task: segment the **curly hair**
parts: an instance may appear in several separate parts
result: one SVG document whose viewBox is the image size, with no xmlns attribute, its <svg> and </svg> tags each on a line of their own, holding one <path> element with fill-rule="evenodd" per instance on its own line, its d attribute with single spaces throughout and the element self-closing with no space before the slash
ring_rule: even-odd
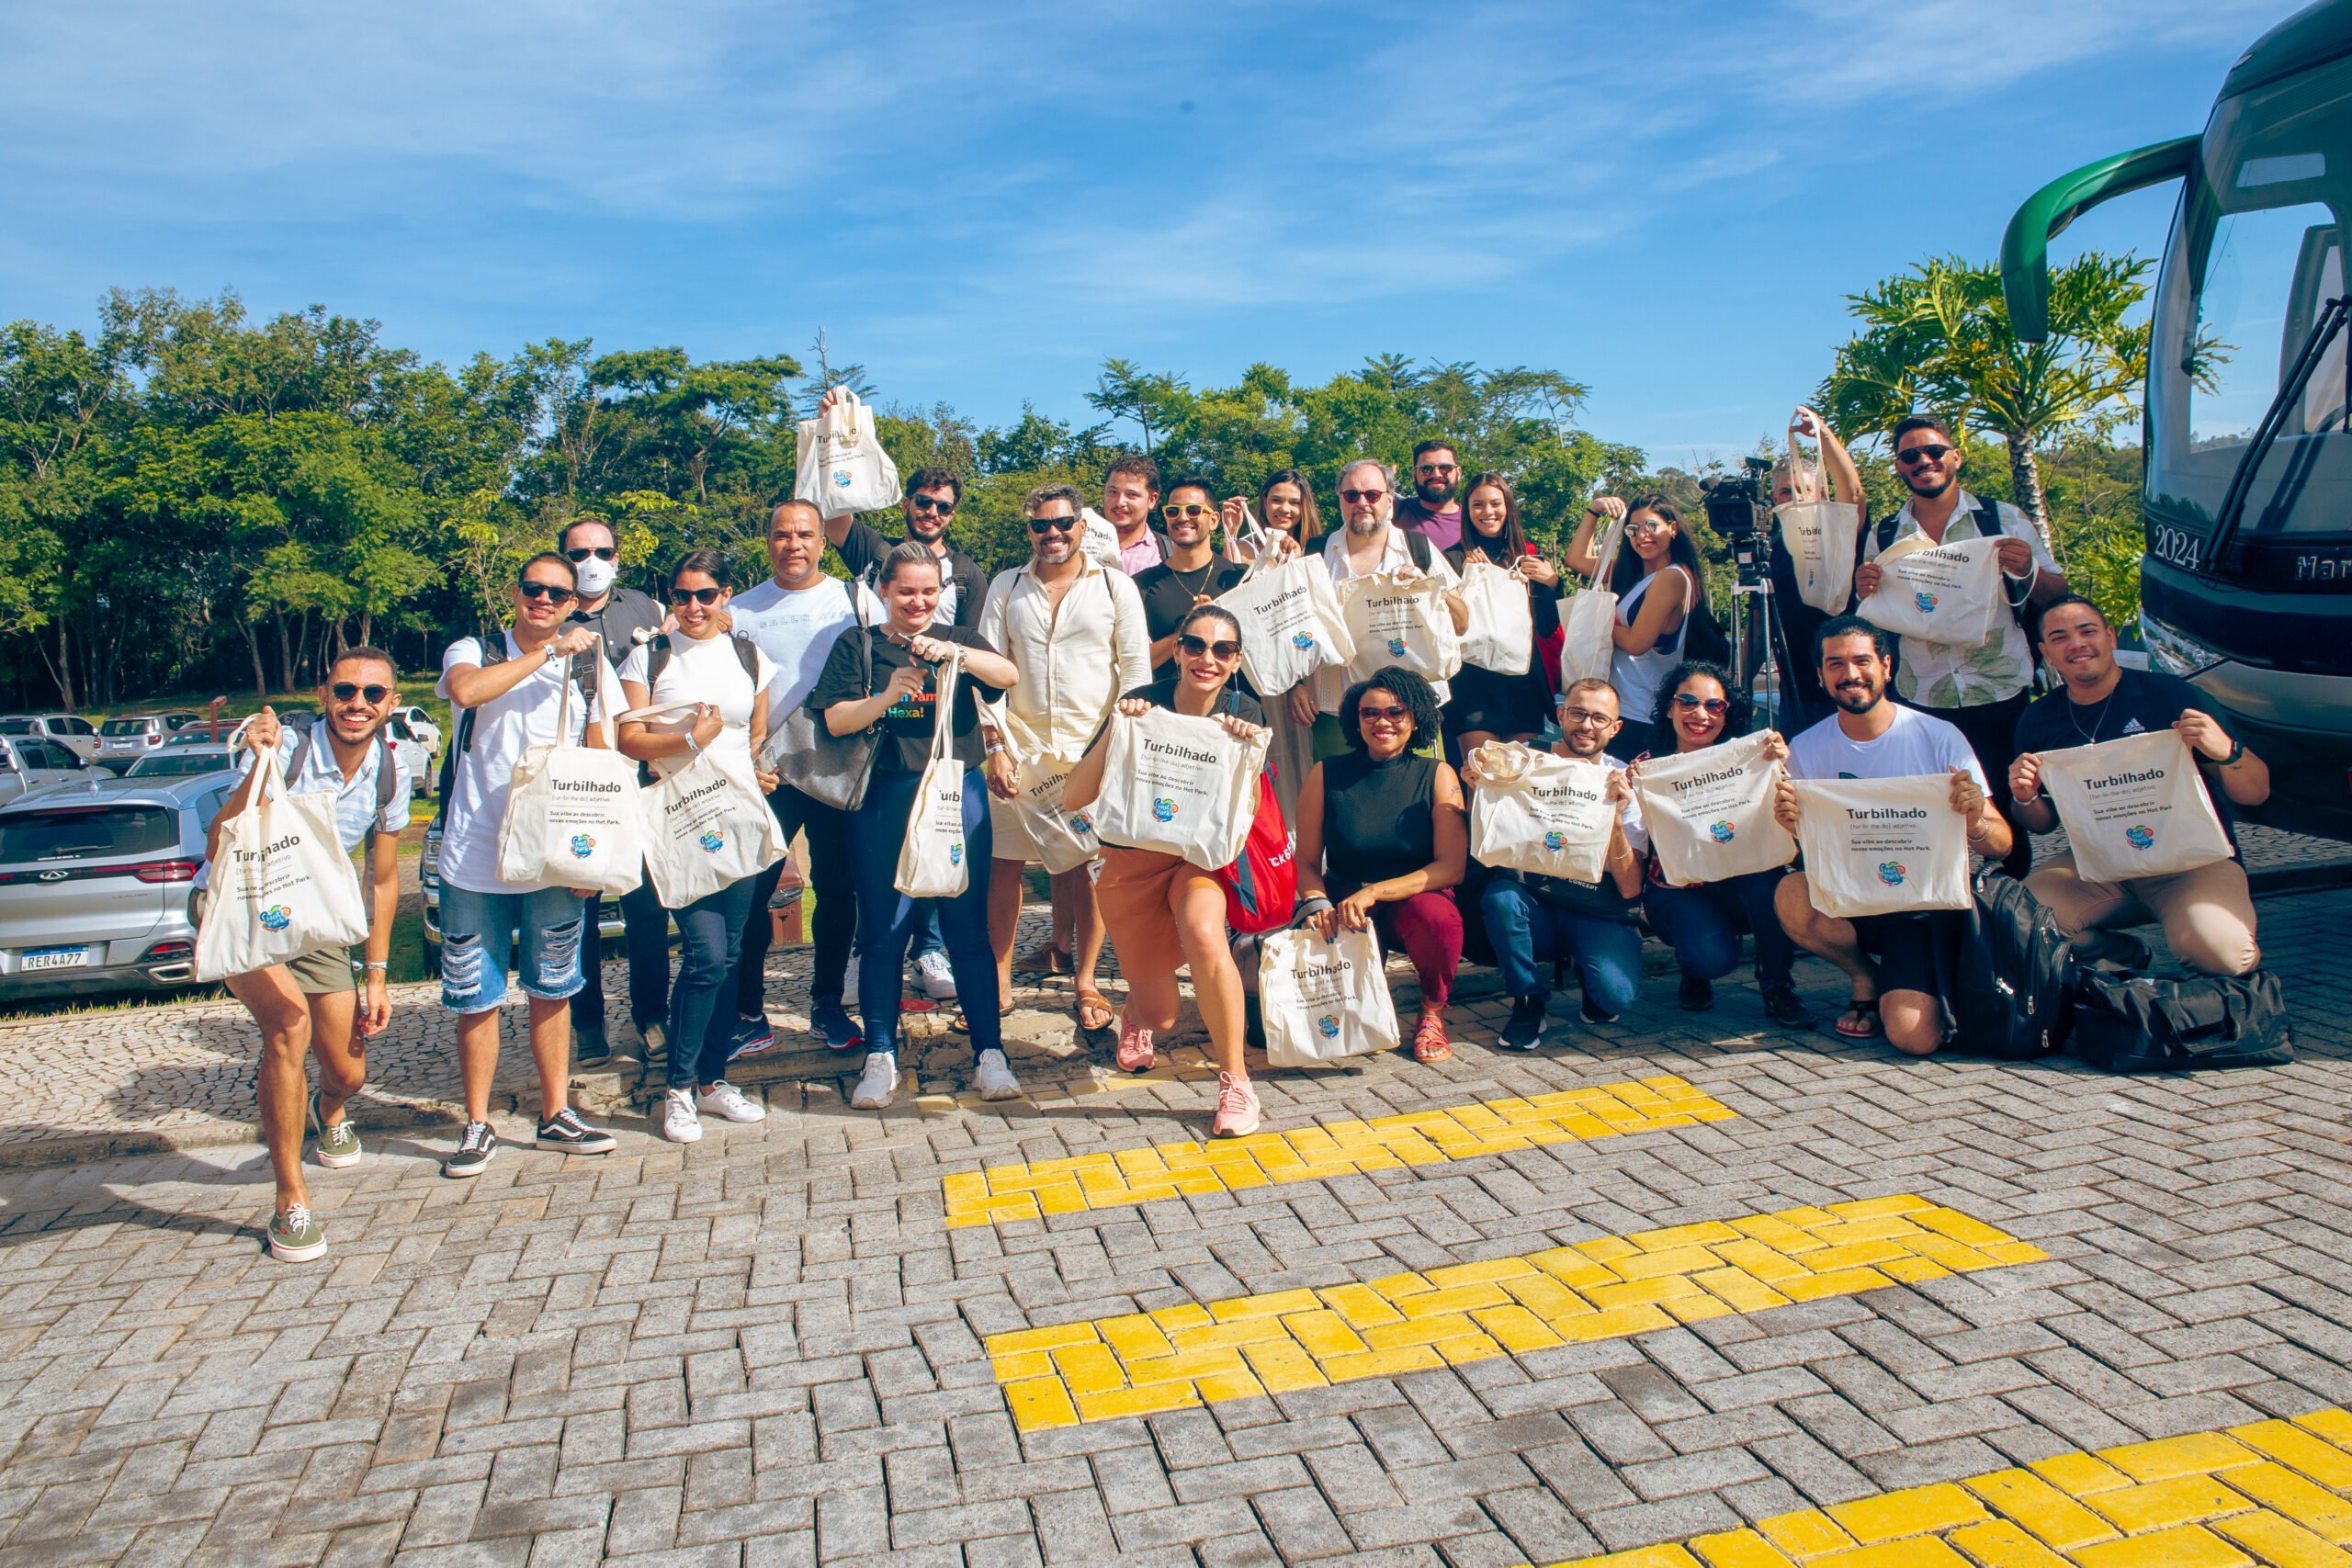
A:
<svg viewBox="0 0 2352 1568">
<path fill-rule="evenodd" d="M 1357 711 L 1363 697 L 1371 691 L 1385 691 L 1394 696 L 1408 711 L 1412 728 L 1407 746 L 1421 740 L 1434 741 L 1439 734 L 1440 708 L 1430 685 L 1421 675 L 1400 667 L 1392 666 L 1382 669 L 1347 689 L 1339 710 L 1346 744 L 1353 751 L 1366 750 Z"/>
<path fill-rule="evenodd" d="M 1680 731 L 1669 728 L 1676 695 L 1688 680 L 1701 676 L 1714 681 L 1724 692 L 1727 706 L 1723 728 L 1711 745 L 1719 745 L 1747 734 L 1752 705 L 1724 667 L 1712 661 L 1686 659 L 1671 670 L 1660 685 L 1650 719 L 1658 740 L 1669 739 L 1679 750 Z"/>
</svg>

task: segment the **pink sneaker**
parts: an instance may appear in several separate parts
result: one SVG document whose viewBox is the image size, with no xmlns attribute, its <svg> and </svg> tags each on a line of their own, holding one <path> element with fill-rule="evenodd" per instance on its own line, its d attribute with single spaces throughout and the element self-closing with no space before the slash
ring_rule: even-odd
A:
<svg viewBox="0 0 2352 1568">
<path fill-rule="evenodd" d="M 1141 1073 L 1150 1070 L 1154 1064 L 1155 1056 L 1151 1031 L 1128 1025 L 1123 1018 L 1114 1055 L 1115 1063 L 1120 1069 L 1133 1073 Z"/>
<path fill-rule="evenodd" d="M 1220 1072 L 1218 1104 L 1211 1127 L 1212 1137 L 1238 1137 L 1255 1133 L 1261 1125 L 1261 1104 L 1253 1085 L 1248 1077 Z"/>
</svg>

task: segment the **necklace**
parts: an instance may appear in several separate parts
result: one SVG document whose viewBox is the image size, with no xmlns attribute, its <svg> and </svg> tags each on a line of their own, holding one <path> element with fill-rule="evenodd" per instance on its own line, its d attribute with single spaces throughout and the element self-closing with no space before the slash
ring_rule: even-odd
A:
<svg viewBox="0 0 2352 1568">
<path fill-rule="evenodd" d="M 2067 707 L 2069 721 L 2086 743 L 2095 744 L 2098 742 L 2098 731 L 2102 728 L 2107 710 L 2116 694 L 2112 690 L 2098 703 L 2098 713 L 2088 731 L 2083 729 L 2077 709 L 2084 705 L 2077 705 L 2069 697 Z"/>
<path fill-rule="evenodd" d="M 1188 572 L 1170 566 L 1169 570 L 1171 578 L 1181 585 L 1188 595 L 1197 597 L 1200 593 L 1207 577 L 1215 570 L 1217 563 L 1214 557 L 1207 563 Z"/>
</svg>

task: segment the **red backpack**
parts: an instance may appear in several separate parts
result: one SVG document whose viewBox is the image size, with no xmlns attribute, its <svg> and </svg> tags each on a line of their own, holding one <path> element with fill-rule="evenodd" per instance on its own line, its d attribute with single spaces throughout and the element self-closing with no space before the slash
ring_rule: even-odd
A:
<svg viewBox="0 0 2352 1568">
<path fill-rule="evenodd" d="M 1297 884 L 1295 844 L 1273 786 L 1272 767 L 1261 771 L 1257 810 L 1240 857 L 1215 874 L 1226 889 L 1228 925 L 1236 934 L 1261 934 L 1288 926 L 1293 919 Z"/>
</svg>

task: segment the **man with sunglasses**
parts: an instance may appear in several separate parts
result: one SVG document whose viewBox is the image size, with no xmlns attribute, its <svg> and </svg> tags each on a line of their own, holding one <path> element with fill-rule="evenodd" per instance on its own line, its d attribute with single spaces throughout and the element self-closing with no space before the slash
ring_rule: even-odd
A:
<svg viewBox="0 0 2352 1568">
<path fill-rule="evenodd" d="M 1969 494 L 1958 482 L 1964 457 L 1943 420 L 1917 413 L 1895 423 L 1891 437 L 1897 471 L 1910 493 L 1903 508 L 1871 529 L 1854 582 L 1858 600 L 1874 592 L 1882 578 L 1877 558 L 1896 542 L 1917 534 L 1935 545 L 1998 536 L 2003 587 L 2014 614 L 1999 616 L 1989 639 L 1973 649 L 1897 638 L 1894 693 L 1904 704 L 1935 715 L 1958 728 L 1989 776 L 1992 803 L 2013 829 L 2000 869 L 2021 879 L 2032 862 L 2030 840 L 2017 819 L 2008 784 L 2017 727 L 2032 695 L 2034 646 L 2030 635 L 2040 608 L 2069 591 L 2038 529 L 2014 506 Z"/>
<path fill-rule="evenodd" d="M 888 554 L 898 542 L 925 544 L 942 562 L 943 584 L 933 624 L 972 626 L 978 619 L 989 579 L 979 563 L 947 542 L 946 533 L 960 503 L 961 479 L 951 468 L 927 466 L 914 471 L 907 480 L 901 506 L 904 521 L 903 541 L 894 541 L 851 513 L 823 519 L 824 536 L 837 548 L 854 578 L 872 588 Z"/>
<path fill-rule="evenodd" d="M 617 682 L 592 627 L 565 623 L 577 596 L 573 565 L 560 554 L 546 553 L 525 561 L 512 593 L 513 626 L 490 638 L 461 637 L 446 650 L 438 690 L 458 718 L 441 852 L 442 1006 L 456 1015 L 467 1122 L 443 1174 L 453 1179 L 478 1177 L 493 1157 L 499 1142 L 489 1120 L 489 1100 L 500 1048 L 500 1012 L 507 996 L 509 958 L 515 956 L 540 1086 L 536 1146 L 571 1154 L 601 1155 L 616 1146 L 612 1135 L 586 1125 L 568 1105 L 571 1032 L 570 999 L 582 987 L 582 941 L 594 899 L 562 886 L 510 884 L 499 874 L 499 841 L 516 764 L 530 748 L 567 741 L 603 746 L 602 731 L 587 723 L 599 694 L 617 693 Z"/>
<path fill-rule="evenodd" d="M 1338 473 L 1343 527 L 1320 535 L 1306 547 L 1321 556 L 1336 587 L 1356 577 L 1377 572 L 1436 574 L 1445 584 L 1447 608 L 1457 634 L 1468 627 L 1467 609 L 1459 594 L 1459 578 L 1439 548 L 1422 534 L 1394 526 L 1395 479 L 1386 464 L 1369 457 L 1350 460 Z M 1343 666 L 1325 666 L 1310 677 L 1316 729 L 1315 754 L 1318 761 L 1342 755 L 1349 750 L 1338 716 L 1350 680 Z M 1441 706 L 1451 698 L 1449 682 L 1432 680 L 1430 689 Z M 1441 736 L 1416 739 L 1416 745 L 1442 746 Z M 1301 708 L 1294 705 L 1294 718 L 1303 718 Z"/>
<path fill-rule="evenodd" d="M 1135 583 L 1143 605 L 1155 680 L 1173 676 L 1178 626 L 1195 607 L 1206 604 L 1239 582 L 1249 570 L 1245 565 L 1223 558 L 1213 550 L 1211 537 L 1220 513 L 1213 503 L 1210 481 L 1190 476 L 1173 484 L 1161 509 L 1169 548 L 1166 559 L 1135 575 Z"/>
<path fill-rule="evenodd" d="M 1145 613 L 1133 579 L 1088 557 L 1079 543 L 1083 506 L 1075 486 L 1049 483 L 1032 490 L 1023 502 L 1034 549 L 1031 562 L 997 575 L 977 629 L 990 648 L 1000 649 L 1019 671 L 1019 681 L 1005 695 L 1004 711 L 1012 734 L 987 740 L 986 775 L 993 796 L 1007 801 L 1017 792 L 1006 740 L 1023 757 L 1081 759 L 1122 694 L 1149 683 L 1150 667 Z M 1107 1028 L 1114 1013 L 1095 985 L 1095 969 L 1104 937 L 1089 866 L 1051 878 L 1057 924 L 1070 931 L 1069 947 L 1049 938 L 1045 967 L 1071 971 L 1080 1027 L 1091 1032 Z M 1003 996 L 1010 997 L 1010 976 L 1026 863 L 1043 858 L 1017 813 L 992 804 L 993 861 L 991 870 L 989 924 Z"/>
<path fill-rule="evenodd" d="M 601 518 L 584 515 L 572 520 L 559 536 L 557 549 L 573 566 L 580 596 L 564 625 L 594 631 L 606 660 L 617 668 L 638 643 L 662 628 L 667 611 L 649 594 L 616 584 L 620 569 L 616 532 Z M 667 916 L 650 878 L 617 900 L 624 926 L 631 1021 L 649 1051 L 660 1040 L 668 1008 L 669 954 Z M 582 938 L 581 963 L 587 982 L 571 998 L 574 1064 L 582 1067 L 600 1066 L 610 1058 L 602 972 L 601 925 L 593 908 Z"/>
<path fill-rule="evenodd" d="M 1414 447 L 1412 473 L 1416 494 L 1397 501 L 1395 518 L 1396 525 L 1422 535 L 1440 551 L 1453 549 L 1462 538 L 1463 516 L 1456 491 L 1460 479 L 1459 459 L 1451 443 L 1440 439 L 1423 440 Z"/>
</svg>

